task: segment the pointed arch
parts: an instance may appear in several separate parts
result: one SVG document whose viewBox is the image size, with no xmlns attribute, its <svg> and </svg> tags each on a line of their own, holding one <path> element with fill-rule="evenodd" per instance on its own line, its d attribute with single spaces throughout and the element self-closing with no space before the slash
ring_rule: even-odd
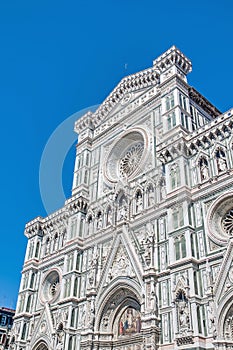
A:
<svg viewBox="0 0 233 350">
<path fill-rule="evenodd" d="M 150 207 L 154 205 L 156 201 L 155 194 L 155 185 L 151 182 L 149 183 L 148 183 L 146 188 L 147 200 L 147 206 Z"/>
<path fill-rule="evenodd" d="M 106 226 L 108 226 L 112 225 L 113 221 L 113 214 L 112 207 L 110 204 L 107 206 L 106 213 Z"/>
<path fill-rule="evenodd" d="M 135 318 L 138 311 L 140 314 L 142 301 L 140 293 L 141 288 L 136 280 L 132 280 L 125 282 L 125 279 L 121 278 L 118 278 L 110 284 L 103 294 L 101 294 L 97 300 L 96 307 L 97 311 L 96 313 L 97 317 L 95 326 L 97 331 L 103 332 L 106 331 L 113 333 L 115 338 L 120 334 L 119 323 L 123 314 L 128 308 L 134 310 Z"/>
<path fill-rule="evenodd" d="M 233 288 L 229 288 L 231 289 L 225 294 L 223 298 L 222 298 L 217 310 L 217 317 L 216 322 L 218 333 L 218 338 L 227 340 L 231 340 L 233 343 L 233 333 L 229 334 L 229 326 L 233 326 L 232 322 L 233 316 Z"/>
<path fill-rule="evenodd" d="M 143 201 L 144 197 L 143 196 L 143 192 L 141 188 L 137 188 L 134 195 L 134 203 L 133 208 L 134 206 L 133 210 L 135 214 L 137 214 L 141 212 L 142 212 L 144 205 L 143 206 Z"/>
<path fill-rule="evenodd" d="M 33 348 L 33 350 L 48 350 L 49 348 L 47 344 L 44 340 L 39 340 L 39 341 Z"/>
</svg>

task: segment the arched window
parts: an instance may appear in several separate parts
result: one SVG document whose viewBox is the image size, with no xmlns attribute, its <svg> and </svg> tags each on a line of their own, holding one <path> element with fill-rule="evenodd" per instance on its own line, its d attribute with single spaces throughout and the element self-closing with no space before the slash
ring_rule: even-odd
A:
<svg viewBox="0 0 233 350">
<path fill-rule="evenodd" d="M 35 258 L 38 258 L 39 254 L 40 242 L 38 241 L 36 245 Z"/>
<path fill-rule="evenodd" d="M 73 327 L 74 327 L 75 323 L 75 309 L 72 309 L 71 316 L 70 326 Z"/>
<path fill-rule="evenodd" d="M 178 260 L 184 258 L 186 255 L 186 242 L 185 237 L 183 234 L 182 236 L 175 238 L 175 252 L 176 260 Z"/>
<path fill-rule="evenodd" d="M 30 284 L 30 288 L 33 288 L 34 286 L 35 273 L 32 273 L 31 278 Z"/>
<path fill-rule="evenodd" d="M 70 336 L 69 339 L 68 346 L 68 350 L 72 350 L 73 346 L 73 336 Z"/>
<path fill-rule="evenodd" d="M 28 285 L 28 278 L 29 276 L 27 272 L 24 276 L 23 283 L 23 289 L 26 289 Z"/>
<path fill-rule="evenodd" d="M 180 173 L 179 166 L 176 164 L 174 164 L 170 169 L 171 188 L 172 189 L 173 189 L 177 188 L 180 184 Z"/>
<path fill-rule="evenodd" d="M 65 281 L 64 296 L 65 298 L 70 296 L 71 279 L 69 278 L 68 277 Z"/>
<path fill-rule="evenodd" d="M 77 187 L 79 184 L 79 174 L 77 172 L 76 176 L 76 180 L 75 183 Z"/>
<path fill-rule="evenodd" d="M 87 219 L 87 235 L 90 235 L 92 232 L 92 228 L 93 222 L 92 215 L 89 215 Z"/>
<path fill-rule="evenodd" d="M 34 244 L 35 243 L 31 242 L 29 244 L 28 259 L 31 259 L 33 255 Z"/>
<path fill-rule="evenodd" d="M 78 287 L 78 277 L 76 277 L 74 283 L 74 289 L 73 294 L 76 298 L 77 297 Z"/>
<path fill-rule="evenodd" d="M 27 339 L 26 338 L 27 324 L 25 323 L 24 322 L 23 326 L 21 339 L 23 340 Z"/>
<path fill-rule="evenodd" d="M 167 96 L 165 102 L 167 112 L 168 110 L 174 107 L 174 95 L 173 93 Z"/>
<path fill-rule="evenodd" d="M 176 116 L 175 112 L 171 112 L 173 113 L 168 114 L 167 119 L 167 129 L 169 130 L 176 126 Z"/>
<path fill-rule="evenodd" d="M 26 312 L 30 312 L 31 300 L 32 297 L 31 294 L 28 296 L 26 308 Z"/>
</svg>

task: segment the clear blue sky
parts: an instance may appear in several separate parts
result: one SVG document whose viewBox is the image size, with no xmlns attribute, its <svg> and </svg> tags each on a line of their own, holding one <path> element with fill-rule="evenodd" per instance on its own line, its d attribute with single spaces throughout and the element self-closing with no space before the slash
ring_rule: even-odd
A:
<svg viewBox="0 0 233 350">
<path fill-rule="evenodd" d="M 233 105 L 232 91 L 233 73 L 232 65 L 233 59 L 233 23 L 232 18 L 233 4 L 231 0 L 178 1 L 144 0 L 92 0 L 88 1 L 82 0 L 61 1 L 48 0 L 22 1 L 2 0 L 0 4 L 0 77 L 1 153 L 1 211 L 1 228 L 0 306 L 15 307 L 26 246 L 26 239 L 23 234 L 25 224 L 38 215 L 46 216 L 40 194 L 39 183 L 39 168 L 41 156 L 47 140 L 60 123 L 74 113 L 86 107 L 101 103 L 119 81 L 123 77 L 151 66 L 154 59 L 174 44 L 192 60 L 194 72 L 189 75 L 189 82 L 222 111 L 230 109 Z M 74 151 L 74 146 L 69 153 L 63 169 L 63 180 L 66 196 L 70 196 Z M 47 181 L 51 181 L 49 172 Z"/>
</svg>

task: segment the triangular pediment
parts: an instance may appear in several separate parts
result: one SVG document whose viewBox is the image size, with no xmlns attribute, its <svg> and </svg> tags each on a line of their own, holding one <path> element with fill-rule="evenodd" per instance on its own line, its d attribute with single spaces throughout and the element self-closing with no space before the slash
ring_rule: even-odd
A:
<svg viewBox="0 0 233 350">
<path fill-rule="evenodd" d="M 49 305 L 46 303 L 38 321 L 33 326 L 32 336 L 31 340 L 31 344 L 32 344 L 36 343 L 39 339 L 44 338 L 46 337 L 47 341 L 51 341 L 52 343 L 52 336 L 55 332 L 55 330 L 53 326 L 53 322 L 51 312 L 49 308 Z"/>
<path fill-rule="evenodd" d="M 138 256 L 128 236 L 130 234 L 127 231 L 126 225 L 123 225 L 123 229 L 121 233 L 118 233 L 116 238 L 113 240 L 111 252 L 108 257 L 105 265 L 103 268 L 103 273 L 100 279 L 99 290 L 104 289 L 108 286 L 114 281 L 118 278 L 134 279 L 135 280 L 142 284 L 142 276 L 143 272 L 141 264 Z"/>
<path fill-rule="evenodd" d="M 214 288 L 213 292 L 215 296 L 215 299 L 218 305 L 220 304 L 222 298 L 231 290 L 233 290 L 233 257 L 232 253 L 233 249 L 233 240 L 232 238 L 229 242 L 228 246 L 226 251 L 216 280 L 214 284 Z"/>
<path fill-rule="evenodd" d="M 117 122 L 128 114 L 132 112 L 152 98 L 157 94 L 157 84 L 158 84 L 160 75 L 157 70 L 153 67 L 129 76 L 122 79 L 116 87 L 98 108 L 95 113 L 88 112 L 75 122 L 75 131 L 79 134 L 88 127 L 94 129 L 108 121 L 110 127 L 114 121 Z"/>
</svg>

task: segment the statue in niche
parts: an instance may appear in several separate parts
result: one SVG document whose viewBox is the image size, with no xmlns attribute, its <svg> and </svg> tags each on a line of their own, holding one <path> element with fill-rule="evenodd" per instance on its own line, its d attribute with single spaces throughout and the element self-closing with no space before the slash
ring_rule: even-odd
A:
<svg viewBox="0 0 233 350">
<path fill-rule="evenodd" d="M 161 199 L 162 200 L 166 198 L 166 182 L 164 177 L 161 181 L 160 185 L 160 189 Z"/>
<path fill-rule="evenodd" d="M 223 171 L 227 170 L 227 166 L 226 157 L 224 150 L 221 148 L 220 148 L 216 151 L 215 155 L 217 162 L 217 167 L 219 172 L 223 172 Z"/>
<path fill-rule="evenodd" d="M 93 249 L 92 258 L 90 264 L 91 269 L 90 267 L 88 278 L 89 286 L 92 287 L 95 285 L 96 274 L 98 266 L 98 260 L 99 258 L 97 246 Z"/>
<path fill-rule="evenodd" d="M 218 169 L 221 173 L 221 171 L 225 171 L 227 168 L 226 159 L 222 158 L 217 158 L 218 162 Z"/>
<path fill-rule="evenodd" d="M 95 313 L 95 301 L 93 296 L 92 298 L 89 302 L 89 310 L 88 315 L 89 313 L 88 318 L 88 325 L 89 327 L 93 327 L 94 323 Z"/>
<path fill-rule="evenodd" d="M 139 192 L 137 192 L 136 197 L 136 213 L 138 213 L 142 212 L 143 208 L 143 199 L 142 194 L 139 190 Z"/>
<path fill-rule="evenodd" d="M 158 315 L 158 299 L 156 294 L 154 290 L 152 290 L 151 293 L 150 297 L 150 301 L 151 309 L 156 313 L 154 314 Z"/>
<path fill-rule="evenodd" d="M 179 322 L 180 330 L 186 329 L 190 327 L 190 320 L 188 304 L 188 300 L 185 295 L 184 291 L 179 291 L 176 300 L 178 308 L 178 318 Z"/>
<path fill-rule="evenodd" d="M 118 221 L 121 221 L 127 219 L 127 204 L 125 200 L 126 199 L 123 199 L 121 205 L 119 206 L 118 217 Z"/>
<path fill-rule="evenodd" d="M 150 223 L 149 222 L 146 226 L 146 235 L 143 242 L 145 251 L 145 259 L 147 263 L 148 267 L 152 260 L 153 251 L 154 243 L 154 234 L 153 225 Z"/>
<path fill-rule="evenodd" d="M 59 350 L 63 349 L 64 337 L 64 331 L 62 330 L 58 330 L 57 333 L 57 342 L 56 349 Z"/>
<path fill-rule="evenodd" d="M 153 206 L 155 203 L 154 194 L 154 190 L 152 186 L 150 186 L 148 190 L 148 207 Z"/>
<path fill-rule="evenodd" d="M 171 183 L 171 188 L 173 189 L 177 187 L 178 185 L 178 169 L 176 164 L 175 166 L 171 167 L 170 171 Z"/>
<path fill-rule="evenodd" d="M 101 229 L 103 227 L 103 223 L 102 214 L 103 213 L 99 212 L 97 218 L 97 229 Z"/>
<path fill-rule="evenodd" d="M 80 320 L 81 318 L 81 327 L 84 328 L 86 324 L 86 304 L 84 304 L 82 309 L 81 316 Z"/>
<path fill-rule="evenodd" d="M 128 307 L 124 312 L 121 317 L 119 321 L 119 328 L 118 326 L 120 336 L 130 335 L 134 333 L 140 333 L 141 331 L 141 319 L 140 312 L 130 307 Z"/>
<path fill-rule="evenodd" d="M 180 303 L 179 308 L 179 315 L 180 325 L 183 329 L 183 327 L 188 327 L 189 323 L 189 314 L 187 304 L 181 305 Z"/>
<path fill-rule="evenodd" d="M 107 226 L 110 225 L 112 225 L 112 211 L 110 207 L 109 207 L 107 211 L 107 221 L 106 219 Z"/>
<path fill-rule="evenodd" d="M 201 180 L 205 180 L 209 179 L 209 171 L 208 162 L 206 158 L 202 157 L 200 160 L 200 166 Z"/>
</svg>

